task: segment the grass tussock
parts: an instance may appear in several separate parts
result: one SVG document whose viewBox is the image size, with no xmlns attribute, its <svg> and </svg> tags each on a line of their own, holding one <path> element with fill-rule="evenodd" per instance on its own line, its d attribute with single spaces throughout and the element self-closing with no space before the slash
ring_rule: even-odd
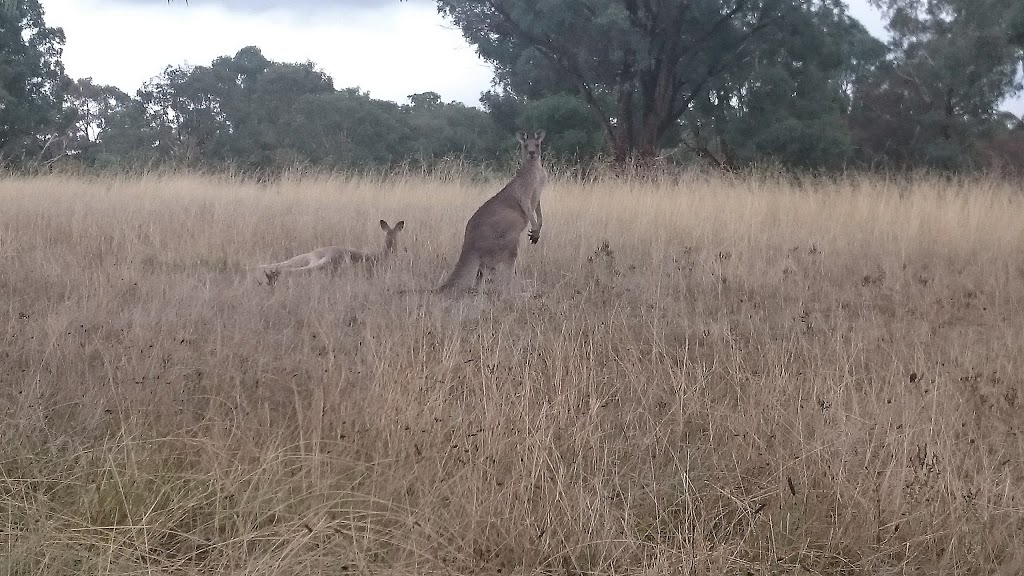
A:
<svg viewBox="0 0 1024 576">
<path fill-rule="evenodd" d="M 497 187 L 454 179 L 306 177 L 267 184 L 205 175 L 109 178 L 74 177 L 7 178 L 0 187 L 0 574 L 811 574 L 1019 574 L 1024 563 L 1024 441 L 1021 437 L 1024 359 L 1024 197 L 997 181 L 845 179 L 800 181 L 692 175 L 670 180 L 555 180 L 544 195 L 546 225 L 540 244 L 520 249 L 519 292 L 505 298 L 473 297 L 457 301 L 411 291 L 436 286 L 456 258 L 465 219 Z M 282 277 L 270 287 L 254 267 L 328 244 L 379 250 L 379 219 L 407 221 L 400 250 L 388 268 L 372 278 L 356 272 Z"/>
</svg>

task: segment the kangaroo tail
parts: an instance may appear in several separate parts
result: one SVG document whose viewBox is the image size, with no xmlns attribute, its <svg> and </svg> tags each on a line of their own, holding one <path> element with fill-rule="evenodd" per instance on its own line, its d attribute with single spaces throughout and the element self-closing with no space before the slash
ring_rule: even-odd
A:
<svg viewBox="0 0 1024 576">
<path fill-rule="evenodd" d="M 480 267 L 480 258 L 473 254 L 463 250 L 454 268 L 444 283 L 436 290 L 441 291 L 467 291 L 471 290 L 475 287 Z"/>
<path fill-rule="evenodd" d="M 441 292 L 441 288 L 433 288 L 431 289 L 405 289 L 397 291 L 396 294 L 432 294 Z"/>
</svg>

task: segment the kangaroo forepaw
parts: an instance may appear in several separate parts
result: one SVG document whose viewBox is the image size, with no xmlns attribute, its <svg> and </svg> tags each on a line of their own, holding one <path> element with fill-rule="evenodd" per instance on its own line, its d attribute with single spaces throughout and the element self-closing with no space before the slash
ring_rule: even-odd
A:
<svg viewBox="0 0 1024 576">
<path fill-rule="evenodd" d="M 529 230 L 529 239 L 532 244 L 536 244 L 540 238 L 540 230 Z"/>
<path fill-rule="evenodd" d="M 278 279 L 280 275 L 280 271 L 275 269 L 270 270 L 265 272 L 268 287 L 269 286 L 273 286 Z"/>
</svg>

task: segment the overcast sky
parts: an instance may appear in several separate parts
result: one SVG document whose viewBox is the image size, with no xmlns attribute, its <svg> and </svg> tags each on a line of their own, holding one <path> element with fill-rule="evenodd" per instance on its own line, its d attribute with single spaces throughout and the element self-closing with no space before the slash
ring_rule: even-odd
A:
<svg viewBox="0 0 1024 576">
<path fill-rule="evenodd" d="M 168 65 L 209 65 L 217 56 L 234 55 L 242 46 L 257 45 L 268 59 L 285 62 L 313 61 L 333 78 L 336 89 L 357 86 L 376 97 L 405 104 L 408 95 L 426 91 L 437 91 L 445 101 L 455 100 L 477 106 L 479 94 L 489 88 L 493 71 L 478 58 L 457 29 L 438 15 L 433 0 L 188 0 L 175 0 L 169 4 L 166 0 L 42 0 L 48 25 L 63 27 L 67 37 L 63 60 L 70 77 L 92 77 L 96 83 L 112 84 L 131 94 Z M 871 33 L 884 38 L 884 22 L 866 0 L 848 0 L 851 14 L 861 20 Z M 1019 115 L 1024 113 L 1024 101 L 1009 106 Z"/>
</svg>

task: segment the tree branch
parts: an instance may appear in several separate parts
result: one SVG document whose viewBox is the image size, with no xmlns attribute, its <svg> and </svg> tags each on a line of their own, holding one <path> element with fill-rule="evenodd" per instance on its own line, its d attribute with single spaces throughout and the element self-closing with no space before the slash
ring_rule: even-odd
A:
<svg viewBox="0 0 1024 576">
<path fill-rule="evenodd" d="M 587 81 L 584 75 L 577 65 L 568 57 L 561 53 L 562 48 L 549 38 L 542 38 L 531 33 L 517 23 L 504 7 L 499 0 L 486 0 L 486 5 L 490 7 L 502 20 L 514 37 L 522 38 L 539 51 L 544 54 L 557 66 L 574 78 L 585 102 L 594 110 L 606 133 L 610 139 L 614 140 L 614 127 L 611 122 L 611 117 L 598 101 L 593 88 Z"/>
<path fill-rule="evenodd" d="M 711 81 L 727 69 L 729 64 L 737 62 L 730 60 L 760 32 L 773 25 L 784 17 L 780 14 L 759 23 L 754 26 L 729 50 L 727 55 L 720 59 L 718 66 L 710 65 L 705 75 L 697 85 L 688 91 L 689 93 L 672 113 L 670 121 L 675 122 L 681 117 L 696 98 L 697 94 Z M 745 4 L 747 0 L 740 0 L 728 14 L 717 20 L 710 31 L 704 35 L 704 39 L 708 38 L 714 32 L 716 27 L 722 27 L 729 19 L 736 16 Z M 676 92 L 682 92 L 687 81 L 683 80 L 675 85 Z"/>
</svg>

